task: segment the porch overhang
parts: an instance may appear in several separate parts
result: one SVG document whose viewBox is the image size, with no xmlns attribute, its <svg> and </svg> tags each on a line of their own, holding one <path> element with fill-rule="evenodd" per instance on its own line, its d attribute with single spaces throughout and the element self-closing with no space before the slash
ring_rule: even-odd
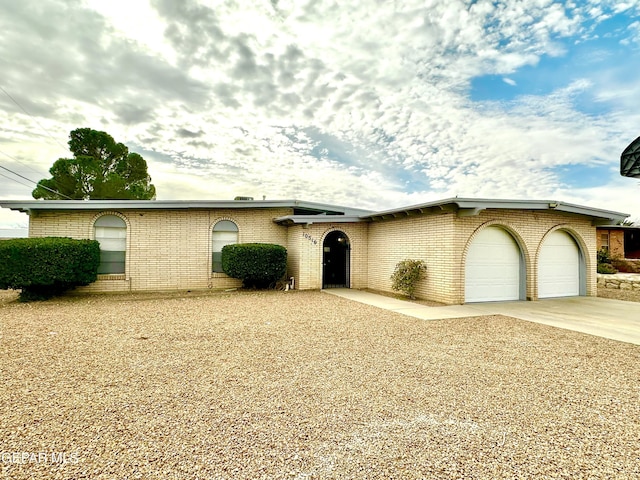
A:
<svg viewBox="0 0 640 480">
<path fill-rule="evenodd" d="M 316 223 L 320 223 L 324 224 L 331 223 L 354 223 L 365 222 L 366 220 L 359 216 L 341 215 L 325 215 L 322 214 L 318 215 L 290 215 L 274 218 L 274 222 L 280 225 L 288 226 L 291 225 L 310 225 Z"/>
</svg>

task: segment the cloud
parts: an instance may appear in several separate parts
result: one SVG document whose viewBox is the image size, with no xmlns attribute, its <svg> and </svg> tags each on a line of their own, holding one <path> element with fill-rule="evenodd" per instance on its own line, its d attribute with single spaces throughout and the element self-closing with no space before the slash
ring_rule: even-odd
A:
<svg viewBox="0 0 640 480">
<path fill-rule="evenodd" d="M 3 32 L 0 53 L 6 90 L 33 116 L 26 115 L 14 102 L 0 93 L 0 131 L 9 139 L 21 139 L 21 155 L 45 171 L 63 152 L 69 131 L 82 125 L 104 130 L 146 157 L 160 198 L 232 198 L 237 195 L 299 198 L 380 209 L 457 194 L 465 196 L 548 197 L 578 187 L 560 176 L 559 166 L 615 164 L 618 149 L 638 123 L 640 84 L 633 70 L 637 54 L 626 64 L 611 66 L 612 47 L 597 40 L 607 22 L 639 12 L 637 2 L 583 2 L 451 0 L 390 2 L 256 1 L 248 10 L 241 3 L 157 0 L 135 3 L 135 10 L 116 10 L 115 3 L 45 0 L 8 3 L 0 22 Z M 539 67 L 546 59 L 568 59 L 579 42 L 590 42 L 596 72 L 586 68 L 540 94 L 518 72 Z M 473 79 L 495 74 L 499 86 L 513 93 L 509 100 L 473 101 L 470 94 Z M 634 21 L 616 31 L 616 42 L 630 52 L 638 37 Z M 17 143 L 0 140 L 0 147 L 16 153 Z M 59 143 L 55 147 L 34 121 L 38 121 Z M 131 17 L 147 19 L 136 29 Z"/>
</svg>

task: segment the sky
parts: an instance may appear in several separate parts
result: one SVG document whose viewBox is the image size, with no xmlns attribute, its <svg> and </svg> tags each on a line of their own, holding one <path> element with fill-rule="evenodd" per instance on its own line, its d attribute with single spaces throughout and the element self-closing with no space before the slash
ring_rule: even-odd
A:
<svg viewBox="0 0 640 480">
<path fill-rule="evenodd" d="M 241 196 L 272 199 L 296 199 L 377 210 L 389 209 L 453 197 L 556 200 L 626 213 L 640 221 L 640 182 L 619 175 L 620 154 L 640 133 L 640 0 L 615 1 L 483 0 L 362 0 L 358 1 L 290 0 L 199 1 L 189 0 L 0 0 L 0 199 L 31 199 L 31 191 L 57 159 L 71 157 L 67 144 L 70 130 L 87 127 L 106 132 L 145 158 L 159 199 L 223 200 Z M 0 228 L 26 227 L 27 216 L 1 209 Z"/>
</svg>

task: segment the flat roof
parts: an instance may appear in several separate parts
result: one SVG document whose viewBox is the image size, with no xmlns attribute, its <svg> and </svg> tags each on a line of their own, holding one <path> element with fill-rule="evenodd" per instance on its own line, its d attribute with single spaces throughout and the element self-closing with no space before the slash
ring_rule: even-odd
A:
<svg viewBox="0 0 640 480">
<path fill-rule="evenodd" d="M 320 214 L 318 215 L 288 215 L 275 218 L 274 222 L 283 225 L 301 224 L 310 225 L 314 223 L 355 223 L 368 221 L 365 216 L 343 215 L 330 215 Z"/>
<path fill-rule="evenodd" d="M 542 210 L 550 210 L 586 216 L 597 219 L 615 223 L 626 219 L 629 214 L 584 206 L 553 200 L 523 200 L 501 199 L 466 198 L 455 197 L 411 206 L 382 211 L 363 215 L 372 220 L 380 220 L 424 213 L 434 213 L 444 211 L 455 212 L 460 216 L 468 216 L 477 215 L 480 211 L 488 209 Z"/>
<path fill-rule="evenodd" d="M 0 200 L 0 206 L 25 213 L 32 211 L 77 210 L 103 210 L 107 209 L 120 210 L 146 210 L 169 209 L 240 209 L 263 208 L 291 208 L 309 213 L 341 215 L 361 215 L 373 212 L 369 210 L 312 202 L 293 199 L 294 200 Z"/>
<path fill-rule="evenodd" d="M 241 209 L 264 208 L 292 208 L 295 213 L 274 219 L 278 224 L 295 224 L 379 221 L 421 214 L 454 213 L 461 217 L 476 215 L 487 209 L 536 210 L 549 210 L 589 217 L 595 225 L 614 225 L 627 218 L 629 214 L 584 206 L 553 200 L 524 200 L 465 198 L 454 197 L 410 206 L 377 211 L 297 200 L 65 200 L 0 200 L 0 206 L 25 213 L 33 211 L 88 210 L 147 210 L 170 209 Z"/>
</svg>

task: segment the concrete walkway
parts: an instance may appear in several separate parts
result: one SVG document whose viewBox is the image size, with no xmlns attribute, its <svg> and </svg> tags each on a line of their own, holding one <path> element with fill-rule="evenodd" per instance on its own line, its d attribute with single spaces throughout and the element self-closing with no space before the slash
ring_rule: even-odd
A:
<svg viewBox="0 0 640 480">
<path fill-rule="evenodd" d="M 622 301 L 593 297 L 571 297 L 539 300 L 535 302 L 525 301 L 478 303 L 452 306 L 430 307 L 402 300 L 353 289 L 328 289 L 323 291 L 327 293 L 417 318 L 428 320 L 446 319 L 498 314 L 557 327 L 640 345 L 640 303 Z"/>
</svg>

